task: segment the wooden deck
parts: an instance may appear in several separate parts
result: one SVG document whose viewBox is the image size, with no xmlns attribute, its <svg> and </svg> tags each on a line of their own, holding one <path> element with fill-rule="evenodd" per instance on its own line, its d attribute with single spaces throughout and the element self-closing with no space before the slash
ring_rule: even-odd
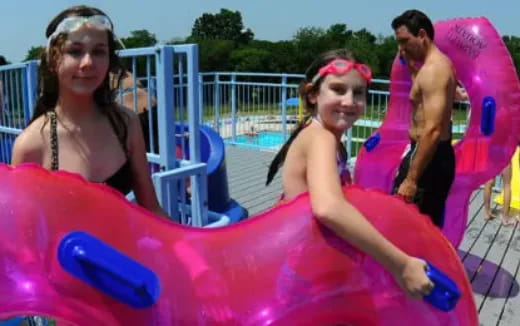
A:
<svg viewBox="0 0 520 326">
<path fill-rule="evenodd" d="M 478 190 L 473 195 L 470 202 L 468 223 L 463 241 L 459 248 L 459 254 L 464 263 L 473 288 L 476 303 L 479 313 L 480 325 L 515 326 L 520 325 L 519 269 L 520 265 L 520 227 L 518 223 L 508 226 L 503 226 L 498 219 L 488 221 L 484 220 L 483 195 L 482 191 Z M 276 177 L 270 186 L 265 187 L 265 181 L 269 164 L 274 156 L 274 153 L 249 150 L 228 146 L 226 160 L 230 191 L 230 195 L 242 205 L 248 209 L 251 216 L 269 208 L 275 203 L 281 191 L 280 174 Z"/>
</svg>

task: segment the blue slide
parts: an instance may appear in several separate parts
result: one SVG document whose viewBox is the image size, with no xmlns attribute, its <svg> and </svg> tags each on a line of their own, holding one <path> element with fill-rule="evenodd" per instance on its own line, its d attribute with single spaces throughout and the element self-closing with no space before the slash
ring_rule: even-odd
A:
<svg viewBox="0 0 520 326">
<path fill-rule="evenodd" d="M 223 140 L 220 135 L 210 128 L 205 126 L 200 126 L 200 135 L 201 161 L 207 164 L 208 188 L 208 206 L 209 210 L 228 216 L 232 222 L 229 223 L 235 223 L 243 219 L 247 218 L 248 214 L 247 210 L 241 206 L 234 200 L 230 198 L 227 177 L 225 158 L 225 145 Z M 176 134 L 182 135 L 188 131 L 187 125 L 179 124 L 176 127 Z M 176 137 L 176 142 L 179 147 L 183 137 Z"/>
</svg>

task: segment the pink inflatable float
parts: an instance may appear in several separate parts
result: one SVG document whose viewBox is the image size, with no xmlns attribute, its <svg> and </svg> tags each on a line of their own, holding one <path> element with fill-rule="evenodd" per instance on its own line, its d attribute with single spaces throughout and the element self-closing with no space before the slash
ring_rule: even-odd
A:
<svg viewBox="0 0 520 326">
<path fill-rule="evenodd" d="M 26 314 L 46 315 L 56 318 L 64 325 L 377 325 L 478 325 L 477 316 L 470 285 L 455 251 L 442 234 L 415 207 L 377 191 L 366 191 L 356 187 L 345 187 L 345 195 L 389 239 L 410 254 L 423 257 L 439 268 L 456 283 L 462 294 L 455 308 L 449 312 L 444 312 L 421 300 L 408 300 L 389 274 L 370 258 L 346 244 L 317 223 L 312 216 L 307 195 L 301 196 L 249 220 L 219 229 L 199 229 L 180 226 L 152 215 L 125 200 L 119 194 L 104 186 L 88 183 L 79 177 L 65 172 L 50 173 L 34 165 L 24 165 L 14 168 L 0 164 L 0 319 Z M 110 296 L 84 282 L 82 277 L 87 277 L 90 283 L 116 291 Z M 92 238 L 82 238 L 80 234 L 90 234 Z"/>
<path fill-rule="evenodd" d="M 435 24 L 435 44 L 453 60 L 458 78 L 464 85 L 469 95 L 471 104 L 471 118 L 463 139 L 455 145 L 456 165 L 456 175 L 446 205 L 444 226 L 442 231 L 454 246 L 458 247 L 462 239 L 466 223 L 469 198 L 472 192 L 485 182 L 500 172 L 509 162 L 520 139 L 520 90 L 518 78 L 510 56 L 500 36 L 491 24 L 486 18 L 467 18 L 442 21 Z M 409 141 L 407 132 L 411 115 L 411 107 L 409 102 L 410 78 L 406 67 L 396 58 L 392 67 L 390 93 L 390 101 L 385 119 L 381 127 L 367 142 L 367 146 L 361 150 L 357 158 L 355 176 L 355 183 L 363 187 L 379 189 L 389 193 L 403 153 Z"/>
</svg>

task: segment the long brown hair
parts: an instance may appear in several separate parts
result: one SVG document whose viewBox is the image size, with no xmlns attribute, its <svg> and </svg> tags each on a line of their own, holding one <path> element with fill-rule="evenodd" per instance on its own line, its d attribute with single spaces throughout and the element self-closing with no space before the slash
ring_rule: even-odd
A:
<svg viewBox="0 0 520 326">
<path fill-rule="evenodd" d="M 302 81 L 299 86 L 299 93 L 300 101 L 302 101 L 306 114 L 292 133 L 286 142 L 275 156 L 269 167 L 266 181 L 266 185 L 269 185 L 284 162 L 289 148 L 293 141 L 308 123 L 311 117 L 316 116 L 317 106 L 309 101 L 309 95 L 314 93 L 315 95 L 318 91 L 324 78 L 319 78 L 316 82 L 312 84 L 310 88 L 306 86 L 310 84 L 314 76 L 318 73 L 319 69 L 335 59 L 343 59 L 355 62 L 359 62 L 351 51 L 347 49 L 336 49 L 322 53 L 306 70 L 304 79 Z M 341 145 L 341 155 L 345 160 L 347 156 L 345 148 Z"/>
<path fill-rule="evenodd" d="M 126 152 L 126 140 L 128 132 L 127 123 L 127 117 L 119 110 L 116 101 L 116 93 L 125 70 L 116 52 L 118 46 L 113 32 L 107 29 L 108 37 L 109 68 L 106 76 L 101 85 L 94 92 L 93 97 L 96 104 L 101 110 L 102 114 L 106 114 Z M 42 52 L 39 70 L 39 81 L 37 101 L 30 124 L 39 117 L 55 109 L 59 96 L 59 83 L 56 71 L 56 66 L 59 59 L 62 54 L 62 47 L 67 38 L 66 33 L 61 33 L 52 39 L 47 50 Z M 96 8 L 85 6 L 76 6 L 66 9 L 53 18 L 47 27 L 45 34 L 48 39 L 51 36 L 61 21 L 68 17 L 77 16 L 88 17 L 96 15 L 102 15 L 108 17 L 104 12 Z"/>
</svg>

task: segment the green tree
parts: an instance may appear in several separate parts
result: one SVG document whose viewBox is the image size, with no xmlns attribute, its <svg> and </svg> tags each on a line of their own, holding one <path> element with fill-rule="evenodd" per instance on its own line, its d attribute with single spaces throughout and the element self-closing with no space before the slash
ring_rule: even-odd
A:
<svg viewBox="0 0 520 326">
<path fill-rule="evenodd" d="M 326 33 L 327 41 L 330 43 L 331 47 L 338 48 L 344 47 L 347 42 L 352 36 L 353 32 L 347 28 L 347 24 L 333 24 L 327 29 Z"/>
<path fill-rule="evenodd" d="M 145 29 L 140 30 L 135 30 L 130 32 L 130 36 L 125 38 L 121 38 L 121 42 L 122 42 L 125 48 L 133 48 L 146 47 L 153 46 L 157 44 L 157 40 L 155 34 L 152 33 Z"/>
<path fill-rule="evenodd" d="M 361 39 L 367 42 L 367 43 L 374 44 L 376 41 L 376 37 L 370 32 L 364 28 L 361 29 L 352 33 L 352 38 L 359 39 Z"/>
<path fill-rule="evenodd" d="M 517 73 L 517 75 L 520 71 L 520 37 L 515 36 L 511 36 L 507 35 L 509 36 L 503 36 L 503 40 L 510 54 L 515 66 Z"/>
<path fill-rule="evenodd" d="M 269 68 L 268 72 L 287 73 L 295 73 L 300 74 L 304 72 L 305 67 L 301 68 L 297 61 L 295 60 L 297 51 L 294 42 L 290 41 L 280 41 L 276 42 L 271 42 L 264 44 L 271 54 L 271 59 L 269 62 Z"/>
<path fill-rule="evenodd" d="M 200 17 L 195 20 L 192 30 L 191 38 L 197 41 L 202 40 L 230 40 L 242 44 L 246 44 L 254 38 L 254 33 L 249 28 L 245 29 L 243 24 L 241 12 L 237 11 L 233 11 L 226 9 L 221 9 L 219 13 L 215 14 L 205 13 Z"/>
<path fill-rule="evenodd" d="M 308 66 L 312 63 L 319 54 L 325 51 L 333 48 L 326 40 L 326 33 L 323 28 L 313 27 L 307 27 L 303 28 L 300 28 L 296 33 L 293 39 L 296 52 L 293 60 L 297 63 L 299 72 L 304 72 Z"/>
<path fill-rule="evenodd" d="M 24 59 L 24 61 L 33 60 L 39 60 L 44 50 L 45 52 L 45 47 L 43 46 L 32 46 L 28 51 Z"/>
<path fill-rule="evenodd" d="M 227 40 L 200 40 L 199 43 L 199 70 L 202 71 L 212 72 L 215 71 L 233 71 L 233 66 L 231 62 L 231 54 L 235 47 L 234 42 Z"/>
<path fill-rule="evenodd" d="M 238 49 L 232 52 L 231 61 L 234 67 L 234 71 L 253 72 L 264 72 L 269 71 L 269 64 L 272 58 L 270 52 L 266 49 L 262 49 L 250 47 L 243 47 L 245 48 Z"/>
<path fill-rule="evenodd" d="M 347 48 L 352 49 L 359 60 L 365 63 L 371 67 L 373 76 L 375 77 L 380 75 L 379 64 L 379 59 L 376 52 L 376 44 L 370 43 L 367 39 L 363 38 L 353 38 L 347 42 Z"/>
<path fill-rule="evenodd" d="M 397 50 L 397 41 L 393 35 L 389 36 L 385 36 L 379 35 L 376 42 L 376 51 L 379 63 L 379 72 L 378 76 L 381 77 L 388 78 L 390 75 L 393 63 L 396 56 Z"/>
</svg>

